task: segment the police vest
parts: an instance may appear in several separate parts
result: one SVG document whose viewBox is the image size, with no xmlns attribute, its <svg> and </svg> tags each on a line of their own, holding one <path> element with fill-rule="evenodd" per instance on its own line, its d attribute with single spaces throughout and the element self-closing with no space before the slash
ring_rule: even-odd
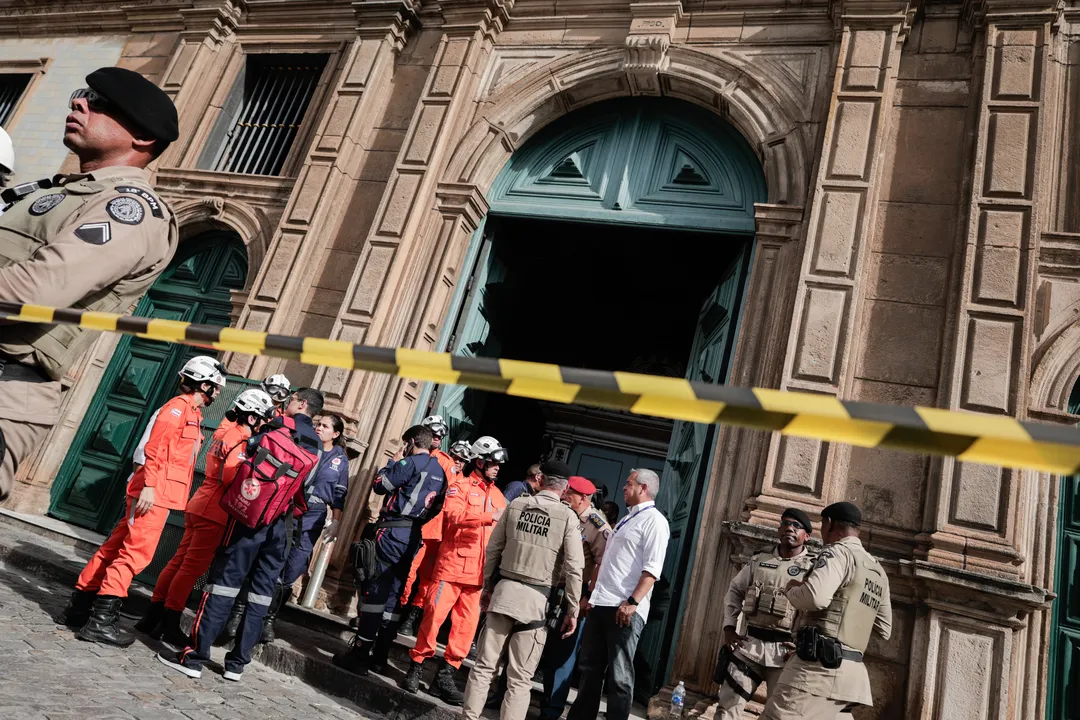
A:
<svg viewBox="0 0 1080 720">
<path fill-rule="evenodd" d="M 549 496 L 538 495 L 517 499 L 508 506 L 500 522 L 506 523 L 506 543 L 501 557 L 500 574 L 504 577 L 535 585 L 554 586 L 558 583 L 562 550 L 567 527 L 571 526 L 576 530 L 580 524 L 580 519 L 569 507 Z"/>
<path fill-rule="evenodd" d="M 862 652 L 867 648 L 879 607 L 889 591 L 886 575 L 880 564 L 860 545 L 833 545 L 825 549 L 835 555 L 845 553 L 851 555 L 852 571 L 851 581 L 839 588 L 829 605 L 824 610 L 807 613 L 803 625 L 819 627 L 824 635 L 838 639 L 847 647 Z"/>
<path fill-rule="evenodd" d="M 815 558 L 808 553 L 789 559 L 779 558 L 772 552 L 763 552 L 754 555 L 750 560 L 751 576 L 743 601 L 742 610 L 750 626 L 770 629 L 789 630 L 793 627 L 795 611 L 783 591 L 790 580 L 801 580 L 812 567 Z"/>
<path fill-rule="evenodd" d="M 98 194 L 119 187 L 135 187 L 158 199 L 151 187 L 137 178 L 119 177 L 101 181 L 82 180 L 46 190 L 39 190 L 18 201 L 4 213 L 0 231 L 0 268 L 28 260 L 77 213 Z M 0 351 L 16 359 L 33 354 L 33 361 L 54 380 L 60 380 L 71 366 L 89 346 L 96 335 L 74 325 L 42 325 L 26 323 L 5 326 Z M 127 278 L 86 297 L 74 305 L 75 309 L 111 313 L 126 313 L 150 287 L 163 268 L 151 267 L 135 278 Z M 65 194 L 62 202 L 48 204 L 48 212 L 35 212 L 35 203 L 44 195 Z M 169 211 L 170 245 L 175 250 L 179 237 L 176 219 Z"/>
</svg>

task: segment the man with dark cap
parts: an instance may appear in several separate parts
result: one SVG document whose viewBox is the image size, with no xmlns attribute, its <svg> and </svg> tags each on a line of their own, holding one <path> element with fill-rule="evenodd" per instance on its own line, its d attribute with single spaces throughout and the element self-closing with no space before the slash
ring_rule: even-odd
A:
<svg viewBox="0 0 1080 720">
<path fill-rule="evenodd" d="M 797 508 L 788 508 L 783 512 L 778 530 L 778 543 L 771 550 L 754 554 L 729 585 L 724 607 L 724 642 L 717 665 L 715 679 L 719 686 L 716 720 L 738 720 L 743 717 L 743 709 L 761 683 L 765 682 L 769 694 L 775 690 L 787 657 L 794 648 L 792 631 L 795 618 L 795 609 L 783 594 L 789 580 L 803 578 L 813 566 L 815 559 L 804 546 L 812 533 L 812 525 L 807 513 Z M 745 633 L 738 633 L 740 614 L 744 620 Z"/>
<path fill-rule="evenodd" d="M 64 132 L 64 144 L 79 158 L 80 172 L 16 186 L 0 195 L 5 208 L 0 220 L 0 301 L 104 312 L 127 312 L 171 261 L 180 235 L 172 212 L 154 192 L 146 168 L 178 135 L 177 112 L 167 94 L 138 73 L 120 68 L 102 68 L 86 77 L 88 87 L 73 92 Z M 61 400 L 61 379 L 94 339 L 93 334 L 72 325 L 0 324 L 0 431 L 7 448 L 0 465 L 0 501 L 10 493 L 18 467 L 44 440 L 51 426 L 57 422 Z"/>
<path fill-rule="evenodd" d="M 822 535 L 826 546 L 805 579 L 793 579 L 787 584 L 786 597 L 800 614 L 796 656 L 787 663 L 761 717 L 768 720 L 834 720 L 838 714 L 859 705 L 872 706 L 872 692 L 863 657 L 873 631 L 886 641 L 891 636 L 892 618 L 889 584 L 883 566 L 863 548 L 858 536 L 862 513 L 851 502 L 838 502 L 822 510 Z"/>
</svg>

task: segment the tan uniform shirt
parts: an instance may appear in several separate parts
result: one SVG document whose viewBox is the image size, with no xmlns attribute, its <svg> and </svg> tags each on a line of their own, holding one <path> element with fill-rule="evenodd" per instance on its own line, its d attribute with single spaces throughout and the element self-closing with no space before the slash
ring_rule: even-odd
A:
<svg viewBox="0 0 1080 720">
<path fill-rule="evenodd" d="M 0 300 L 62 308 L 83 306 L 124 280 L 152 280 L 166 268 L 176 249 L 178 237 L 171 211 L 155 194 L 149 192 L 149 172 L 133 167 L 109 167 L 83 175 L 57 176 L 51 189 L 37 191 L 12 206 L 0 218 Z M 42 383 L 28 390 L 19 388 L 23 383 L 0 383 L 0 386 L 11 384 L 10 392 L 0 392 L 0 418 L 23 420 L 27 418 L 26 393 L 53 399 L 34 408 L 35 421 L 47 426 L 56 423 L 59 406 L 59 383 Z M 42 366 L 34 352 L 27 352 L 25 336 L 13 337 L 13 326 L 0 326 L 0 350 L 27 364 Z M 26 258 L 26 240 L 37 246 Z"/>
<path fill-rule="evenodd" d="M 783 683 L 819 696 L 835 700 L 873 706 L 872 691 L 864 662 L 843 660 L 839 669 L 826 669 L 816 662 L 810 663 L 793 656 L 788 664 L 782 679 Z M 787 591 L 788 600 L 800 611 L 822 610 L 828 606 L 835 594 L 851 580 L 854 560 L 849 547 L 854 546 L 862 547 L 858 537 L 847 537 L 837 542 L 826 545 L 814 568 L 807 576 L 804 584 Z M 883 601 L 878 608 L 873 630 L 885 641 L 891 636 L 892 618 L 889 588 L 886 583 Z"/>
<path fill-rule="evenodd" d="M 501 521 L 496 524 L 487 548 L 484 588 L 494 587 L 487 611 L 510 616 L 522 624 L 542 620 L 546 614 L 549 593 L 504 575 L 495 585 L 496 569 L 501 570 L 501 560 L 508 538 L 521 531 L 517 524 L 509 521 L 510 509 L 524 503 L 534 502 L 550 505 L 549 513 L 553 516 L 568 514 L 571 518 L 575 515 L 571 509 L 562 503 L 558 495 L 550 490 L 541 490 L 536 496 L 514 500 Z M 578 615 L 584 558 L 579 524 L 566 522 L 556 566 L 561 577 L 542 579 L 546 568 L 538 567 L 545 559 L 539 558 L 537 573 L 533 576 L 536 581 L 565 585 L 567 612 L 572 618 Z"/>
<path fill-rule="evenodd" d="M 612 534 L 612 530 L 606 519 L 596 508 L 589 507 L 580 515 L 585 563 L 583 575 L 583 588 L 591 589 L 591 584 L 594 578 L 594 574 L 601 564 L 608 541 Z"/>
<path fill-rule="evenodd" d="M 746 660 L 767 667 L 784 667 L 786 654 L 794 649 L 793 643 L 775 642 L 768 642 L 747 635 L 734 653 Z M 752 578 L 752 564 L 746 564 L 730 583 L 725 601 L 722 627 L 737 627 L 743 601 Z M 804 547 L 794 558 L 801 558 L 809 555 Z M 773 553 L 777 559 L 781 559 L 775 547 Z"/>
</svg>

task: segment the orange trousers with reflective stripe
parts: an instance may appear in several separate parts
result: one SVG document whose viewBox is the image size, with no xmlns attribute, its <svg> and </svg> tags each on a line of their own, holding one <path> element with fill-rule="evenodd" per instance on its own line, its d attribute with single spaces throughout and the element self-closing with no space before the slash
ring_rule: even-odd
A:
<svg viewBox="0 0 1080 720">
<path fill-rule="evenodd" d="M 125 508 L 125 512 L 109 537 L 89 561 L 81 573 L 75 585 L 76 589 L 84 591 L 96 591 L 100 596 L 127 597 L 131 580 L 146 568 L 153 559 L 162 532 L 169 514 L 169 509 L 154 505 L 148 513 L 140 517 L 133 517 L 132 510 L 136 499 L 129 496 Z"/>
<path fill-rule="evenodd" d="M 431 585 L 431 577 L 439 544 L 439 540 L 424 540 L 413 560 L 400 600 L 401 605 L 405 606 L 410 604 L 422 608 L 428 591 Z M 411 603 L 409 601 L 415 583 L 416 591 Z"/>
<path fill-rule="evenodd" d="M 225 526 L 201 516 L 186 512 L 184 534 L 176 553 L 159 575 L 153 592 L 152 602 L 164 602 L 167 609 L 181 611 L 186 607 L 187 601 L 198 579 L 209 570 L 225 531 Z"/>
<path fill-rule="evenodd" d="M 480 606 L 481 587 L 444 581 L 432 582 L 425 599 L 422 621 L 417 632 L 417 642 L 409 654 L 413 661 L 420 663 L 435 654 L 438 634 L 447 617 L 451 617 L 451 629 L 443 659 L 457 669 L 470 651 L 480 619 Z"/>
</svg>

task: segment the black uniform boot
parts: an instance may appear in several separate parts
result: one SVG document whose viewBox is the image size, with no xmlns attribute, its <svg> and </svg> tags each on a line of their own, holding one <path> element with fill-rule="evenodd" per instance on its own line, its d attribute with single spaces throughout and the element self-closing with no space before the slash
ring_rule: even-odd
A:
<svg viewBox="0 0 1080 720">
<path fill-rule="evenodd" d="M 385 674 L 389 668 L 389 654 L 396 638 L 397 631 L 391 627 L 389 628 L 382 628 L 373 646 L 371 654 L 370 669 L 379 674 Z"/>
<path fill-rule="evenodd" d="M 111 596 L 98 596 L 94 601 L 90 618 L 86 624 L 75 634 L 78 638 L 87 641 L 127 648 L 134 642 L 135 636 L 131 633 L 121 630 L 118 625 L 120 608 L 122 604 L 122 598 Z"/>
<path fill-rule="evenodd" d="M 74 628 L 81 628 L 89 619 L 92 605 L 97 595 L 97 591 L 86 591 L 75 589 L 71 595 L 67 606 L 54 620 L 59 624 Z"/>
<path fill-rule="evenodd" d="M 215 642 L 218 645 L 225 645 L 231 642 L 236 638 L 246 610 L 247 605 L 246 601 L 237 600 L 225 625 Z"/>
<path fill-rule="evenodd" d="M 286 594 L 284 586 L 279 583 L 275 586 L 275 591 L 266 615 L 264 617 L 262 634 L 259 643 L 273 643 L 276 638 L 275 628 L 276 618 L 279 611 L 284 602 Z"/>
<path fill-rule="evenodd" d="M 166 609 L 159 625 L 156 631 L 158 636 L 165 643 L 176 648 L 181 649 L 188 647 L 191 643 L 189 636 L 183 632 L 181 625 L 183 611 L 170 610 Z"/>
<path fill-rule="evenodd" d="M 166 611 L 164 602 L 152 602 L 144 616 L 134 626 L 135 630 L 154 639 L 159 639 L 161 636 L 161 625 L 162 619 Z"/>
<path fill-rule="evenodd" d="M 398 633 L 412 637 L 416 637 L 417 629 L 421 620 L 422 608 L 414 605 L 409 605 L 406 610 L 404 617 L 397 631 Z"/>
<path fill-rule="evenodd" d="M 464 699 L 464 694 L 458 688 L 455 679 L 456 668 L 448 663 L 444 659 L 441 664 L 430 688 L 430 694 L 453 706 L 462 706 Z"/>
<path fill-rule="evenodd" d="M 422 672 L 423 664 L 413 661 L 410 665 L 408 672 L 400 682 L 400 687 L 410 693 L 416 693 L 419 689 Z"/>
<path fill-rule="evenodd" d="M 371 653 L 372 643 L 363 641 L 355 636 L 347 649 L 334 655 L 332 661 L 335 666 L 362 676 L 368 676 L 371 664 Z"/>
</svg>

